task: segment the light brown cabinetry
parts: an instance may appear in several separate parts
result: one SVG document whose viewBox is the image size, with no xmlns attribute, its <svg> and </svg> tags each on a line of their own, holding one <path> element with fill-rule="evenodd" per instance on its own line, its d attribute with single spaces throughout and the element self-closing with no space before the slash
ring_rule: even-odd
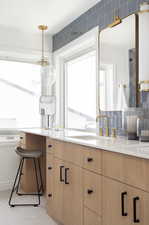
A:
<svg viewBox="0 0 149 225">
<path fill-rule="evenodd" d="M 117 181 L 107 178 L 104 177 L 103 180 L 103 225 L 116 225 L 114 224 L 123 225 L 133 225 L 137 224 L 142 225 L 148 225 L 149 223 L 149 215 L 148 211 L 149 207 L 149 193 L 143 191 L 125 184 L 123 184 Z"/>
<path fill-rule="evenodd" d="M 84 206 L 92 210 L 93 211 L 97 214 L 101 216 L 102 214 L 102 196 L 102 176 L 99 175 L 86 170 L 83 170 L 83 180 L 84 198 Z"/>
<path fill-rule="evenodd" d="M 102 225 L 101 217 L 92 211 L 87 208 L 84 208 L 84 225 Z"/>
<path fill-rule="evenodd" d="M 64 220 L 63 220 L 65 225 L 79 225 L 83 224 L 83 199 L 82 180 L 82 169 L 68 162 L 66 162 L 64 163 L 65 169 L 64 167 L 65 173 L 65 180 L 63 186 L 64 184 L 64 202 L 65 204 L 63 205 L 64 209 L 63 216 L 64 216 Z"/>
<path fill-rule="evenodd" d="M 108 178 L 103 177 L 103 221 L 103 225 L 130 225 L 130 216 L 128 212 L 129 211 L 128 207 L 130 206 L 130 202 L 126 185 Z"/>
<path fill-rule="evenodd" d="M 83 168 L 87 169 L 93 172 L 101 174 L 102 170 L 102 151 L 99 150 L 86 148 L 83 152 Z"/>
<path fill-rule="evenodd" d="M 52 216 L 53 215 L 54 201 L 53 202 L 54 198 L 53 194 L 54 188 L 54 164 L 53 155 L 48 153 L 47 152 L 46 163 L 47 170 L 46 173 L 46 188 L 47 186 L 46 193 L 47 199 L 50 199 L 47 202 L 47 212 L 49 216 Z"/>
<path fill-rule="evenodd" d="M 129 224 L 133 225 L 137 224 L 140 225 L 148 225 L 149 223 L 149 193 L 143 191 L 132 187 L 128 187 L 128 192 L 131 198 L 130 205 L 130 211 L 129 211 L 131 219 L 131 223 Z"/>
<path fill-rule="evenodd" d="M 56 145 L 53 141 L 54 146 L 54 150 L 50 151 L 52 150 L 47 149 L 48 154 L 47 152 L 47 154 L 49 158 L 54 157 L 52 158 L 53 162 L 53 165 L 51 175 L 53 175 L 53 179 L 48 178 L 48 174 L 46 179 L 52 182 L 52 184 L 48 183 L 46 184 L 49 186 L 51 185 L 53 188 L 52 192 L 52 196 L 50 199 L 47 192 L 47 205 L 52 205 L 52 210 L 50 206 L 48 209 L 48 214 L 61 223 L 67 225 L 83 225 L 83 203 L 82 176 L 82 168 L 70 162 L 71 158 L 71 157 L 67 156 L 65 160 L 65 158 L 66 152 L 62 157 L 59 153 L 58 155 L 58 150 L 57 148 L 57 153 L 55 155 L 55 147 L 57 144 L 59 149 L 61 144 L 56 141 Z M 47 174 L 48 172 L 48 164 L 47 166 Z M 79 161 L 79 155 L 78 157 L 78 163 Z M 63 148 L 64 150 L 64 147 L 62 143 Z M 53 151 L 53 154 L 50 153 Z M 49 190 L 48 187 L 47 190 Z"/>
<path fill-rule="evenodd" d="M 30 149 L 36 149 L 40 147 L 44 149 L 46 145 L 46 181 L 47 211 L 50 216 L 64 225 L 133 225 L 137 224 L 142 225 L 149 225 L 149 181 L 148 177 L 149 171 L 149 160 L 142 159 L 126 155 L 87 147 L 62 141 L 47 138 L 45 146 L 44 143 L 44 138 L 40 136 L 25 134 L 21 140 L 21 144 Z M 24 169 L 24 184 L 25 190 L 31 190 L 31 188 L 34 184 L 31 165 L 27 162 Z"/>
<path fill-rule="evenodd" d="M 149 172 L 149 160 L 139 158 L 125 155 L 124 154 L 114 153 L 106 151 L 103 151 L 103 175 L 109 177 L 113 178 L 117 180 L 133 186 L 149 192 L 149 179 L 147 179 Z"/>
</svg>

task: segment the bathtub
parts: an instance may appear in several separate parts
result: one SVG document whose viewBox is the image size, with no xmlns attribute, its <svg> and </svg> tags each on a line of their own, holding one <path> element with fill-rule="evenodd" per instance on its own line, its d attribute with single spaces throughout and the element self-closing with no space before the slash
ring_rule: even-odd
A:
<svg viewBox="0 0 149 225">
<path fill-rule="evenodd" d="M 18 166 L 19 162 L 19 157 L 16 155 L 15 150 L 16 147 L 19 141 L 19 137 L 18 132 L 14 131 L 0 131 L 0 191 L 11 189 Z"/>
</svg>

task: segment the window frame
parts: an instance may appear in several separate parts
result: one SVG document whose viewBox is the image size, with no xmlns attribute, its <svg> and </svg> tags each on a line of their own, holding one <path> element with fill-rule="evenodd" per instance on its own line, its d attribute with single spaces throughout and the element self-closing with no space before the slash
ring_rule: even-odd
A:
<svg viewBox="0 0 149 225">
<path fill-rule="evenodd" d="M 72 55 L 64 60 L 63 63 L 64 72 L 63 75 L 64 85 L 63 83 L 64 95 L 64 107 L 63 111 L 64 109 L 63 113 L 64 119 L 63 117 L 64 128 L 68 129 L 66 128 L 68 128 L 67 123 L 66 119 L 67 115 L 67 110 L 68 112 L 67 107 L 68 109 L 67 96 L 67 81 L 66 66 L 67 63 L 78 58 L 94 51 L 96 52 L 96 50 L 95 46 L 91 46 L 93 47 L 87 48 L 85 49 L 73 55 Z M 92 129 L 88 128 L 84 129 L 82 130 L 92 131 Z M 69 128 L 70 129 L 75 129 L 73 128 Z"/>
<path fill-rule="evenodd" d="M 100 114 L 99 113 L 99 89 L 98 91 L 99 85 L 99 27 L 96 27 L 79 38 L 73 41 L 66 46 L 55 52 L 53 56 L 53 59 L 55 67 L 54 74 L 56 78 L 56 90 L 57 102 L 56 109 L 57 107 L 56 116 L 56 127 L 65 128 L 65 109 L 64 111 L 65 105 L 65 63 L 70 60 L 74 59 L 84 54 L 94 50 L 96 51 L 96 115 Z M 98 132 L 99 125 L 96 122 L 96 132 Z M 91 130 L 87 129 L 85 130 L 88 131 L 93 131 Z"/>
</svg>

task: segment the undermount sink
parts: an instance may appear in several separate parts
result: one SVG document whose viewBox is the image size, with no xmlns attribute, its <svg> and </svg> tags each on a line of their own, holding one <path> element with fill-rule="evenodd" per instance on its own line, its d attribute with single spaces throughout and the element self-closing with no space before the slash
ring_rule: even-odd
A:
<svg viewBox="0 0 149 225">
<path fill-rule="evenodd" d="M 84 140 L 89 140 L 87 141 L 94 140 L 99 140 L 104 137 L 93 136 L 91 135 L 81 135 L 79 136 L 69 136 L 69 138 L 79 139 Z"/>
</svg>

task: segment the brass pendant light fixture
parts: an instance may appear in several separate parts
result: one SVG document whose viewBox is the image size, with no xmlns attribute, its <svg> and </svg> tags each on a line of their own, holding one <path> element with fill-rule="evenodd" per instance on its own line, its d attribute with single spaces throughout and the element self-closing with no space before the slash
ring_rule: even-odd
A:
<svg viewBox="0 0 149 225">
<path fill-rule="evenodd" d="M 48 60 L 45 56 L 45 32 L 48 28 L 48 26 L 44 25 L 39 25 L 38 28 L 42 33 L 42 53 L 41 60 L 37 63 L 40 64 L 42 66 L 48 66 L 49 65 L 49 61 Z"/>
</svg>

